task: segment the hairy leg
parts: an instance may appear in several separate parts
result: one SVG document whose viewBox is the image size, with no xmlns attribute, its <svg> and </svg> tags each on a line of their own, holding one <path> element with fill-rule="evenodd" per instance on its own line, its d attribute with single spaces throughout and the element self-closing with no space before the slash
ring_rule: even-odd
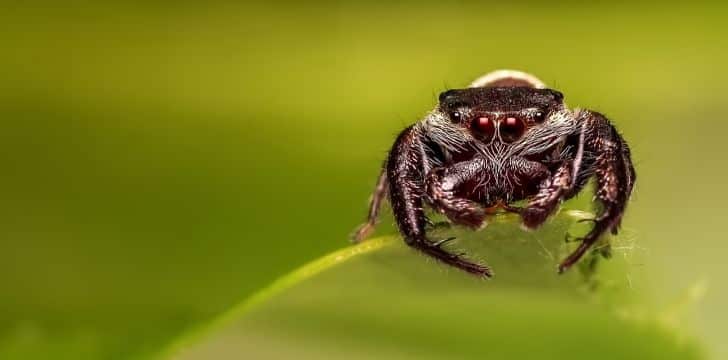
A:
<svg viewBox="0 0 728 360">
<path fill-rule="evenodd" d="M 481 158 L 477 158 L 470 161 L 458 163 L 451 166 L 432 169 L 427 176 L 426 181 L 426 188 L 428 200 L 436 210 L 447 216 L 452 222 L 472 228 L 478 228 L 483 226 L 486 213 L 482 206 L 473 201 L 456 196 L 455 191 L 458 186 L 472 179 L 477 176 L 484 176 L 483 168 L 485 165 L 485 160 Z"/>
<path fill-rule="evenodd" d="M 629 148 L 625 141 L 620 137 L 622 148 L 622 159 L 624 163 L 624 167 L 626 171 L 626 195 L 628 199 L 631 195 L 636 179 L 636 175 L 634 167 L 631 160 L 631 153 Z M 619 228 L 621 224 L 621 215 L 616 221 L 614 225 L 611 229 L 611 233 L 615 235 L 618 233 Z"/>
<path fill-rule="evenodd" d="M 580 124 L 578 134 L 570 139 L 567 139 L 567 145 L 573 146 L 574 151 L 573 158 L 569 161 L 563 162 L 551 176 L 542 181 L 540 185 L 539 191 L 529 202 L 525 208 L 520 211 L 523 221 L 523 225 L 528 228 L 533 229 L 543 224 L 548 217 L 553 213 L 563 200 L 567 199 L 575 195 L 583 186 L 586 181 L 583 175 L 579 175 L 584 164 L 584 151 L 586 135 L 586 122 Z"/>
<path fill-rule="evenodd" d="M 386 171 L 386 162 L 381 171 L 375 188 L 371 196 L 367 221 L 358 227 L 352 236 L 352 241 L 358 243 L 365 239 L 373 232 L 378 221 L 378 219 L 382 202 L 387 192 L 388 183 Z"/>
<path fill-rule="evenodd" d="M 596 112 L 581 111 L 579 119 L 588 131 L 585 141 L 585 151 L 593 154 L 595 158 L 592 166 L 597 182 L 596 198 L 601 205 L 601 212 L 594 221 L 594 225 L 590 232 L 580 240 L 582 244 L 559 265 L 559 271 L 563 272 L 577 262 L 602 234 L 609 230 L 615 233 L 620 222 L 633 187 L 635 176 L 634 169 L 632 165 L 629 151 L 624 141 L 606 117 Z M 587 171 L 591 169 L 583 169 L 580 171 Z"/>
<path fill-rule="evenodd" d="M 422 135 L 416 127 L 411 127 L 404 130 L 397 139 L 390 153 L 387 163 L 387 176 L 389 180 L 389 194 L 393 212 L 399 229 L 408 245 L 446 264 L 453 266 L 470 273 L 487 277 L 493 275 L 488 267 L 463 258 L 460 254 L 452 254 L 444 250 L 439 243 L 433 243 L 428 240 L 425 233 L 425 227 L 427 223 L 423 208 L 423 198 L 425 193 L 424 174 L 429 165 L 422 139 Z"/>
<path fill-rule="evenodd" d="M 541 183 L 539 191 L 528 203 L 525 208 L 520 210 L 520 214 L 523 220 L 523 225 L 528 228 L 533 229 L 543 224 L 547 218 L 551 215 L 561 202 L 567 192 L 569 192 L 572 185 L 571 162 L 566 162 L 560 166 L 552 176 L 546 179 Z"/>
</svg>

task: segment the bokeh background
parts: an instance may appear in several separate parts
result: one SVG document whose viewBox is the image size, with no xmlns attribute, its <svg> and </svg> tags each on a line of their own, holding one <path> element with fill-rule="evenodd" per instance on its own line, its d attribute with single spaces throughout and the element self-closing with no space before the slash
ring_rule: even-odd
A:
<svg viewBox="0 0 728 360">
<path fill-rule="evenodd" d="M 396 4 L 377 2 L 245 3 L 77 3 L 52 6 L 4 5 L 0 15 L 0 169 L 0 358 L 143 359 L 185 331 L 211 319 L 273 279 L 311 259 L 346 245 L 348 234 L 362 218 L 378 168 L 397 131 L 432 107 L 440 90 L 467 85 L 475 77 L 497 68 L 525 69 L 566 94 L 569 105 L 593 108 L 610 116 L 631 143 L 640 179 L 624 225 L 637 239 L 656 298 L 673 299 L 697 283 L 705 283 L 706 294 L 692 309 L 690 326 L 717 359 L 728 356 L 725 334 L 728 315 L 725 209 L 726 158 L 728 59 L 726 5 L 534 3 L 412 2 Z M 384 232 L 391 231 L 391 218 L 384 219 Z"/>
</svg>

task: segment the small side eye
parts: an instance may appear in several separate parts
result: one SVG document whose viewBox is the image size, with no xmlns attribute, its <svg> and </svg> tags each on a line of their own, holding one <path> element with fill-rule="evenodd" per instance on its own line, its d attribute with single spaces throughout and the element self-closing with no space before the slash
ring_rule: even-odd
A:
<svg viewBox="0 0 728 360">
<path fill-rule="evenodd" d="M 546 113 L 543 111 L 538 111 L 533 114 L 533 118 L 537 123 L 541 123 L 544 121 L 546 117 Z"/>
<path fill-rule="evenodd" d="M 463 117 L 463 113 L 461 111 L 457 110 L 452 112 L 451 112 L 450 116 L 452 121 L 456 122 L 460 122 L 461 121 Z"/>
</svg>

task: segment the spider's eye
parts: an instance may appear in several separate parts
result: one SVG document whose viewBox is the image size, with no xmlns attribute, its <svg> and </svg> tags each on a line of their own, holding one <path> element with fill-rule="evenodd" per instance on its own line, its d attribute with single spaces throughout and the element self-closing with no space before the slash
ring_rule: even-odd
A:
<svg viewBox="0 0 728 360">
<path fill-rule="evenodd" d="M 495 132 L 495 124 L 493 120 L 487 117 L 480 117 L 473 120 L 471 124 L 471 129 L 477 134 L 484 138 L 484 140 L 490 140 L 493 136 Z"/>
<path fill-rule="evenodd" d="M 523 134 L 525 130 L 525 124 L 520 119 L 513 117 L 509 117 L 500 124 L 499 131 L 502 139 L 506 142 L 511 142 L 515 141 L 520 138 Z"/>
<path fill-rule="evenodd" d="M 533 114 L 533 119 L 538 123 L 540 123 L 544 121 L 546 117 L 546 113 L 543 111 L 538 111 Z"/>
<path fill-rule="evenodd" d="M 458 122 L 462 120 L 463 115 L 461 111 L 455 111 L 451 112 L 450 116 L 453 121 Z"/>
</svg>

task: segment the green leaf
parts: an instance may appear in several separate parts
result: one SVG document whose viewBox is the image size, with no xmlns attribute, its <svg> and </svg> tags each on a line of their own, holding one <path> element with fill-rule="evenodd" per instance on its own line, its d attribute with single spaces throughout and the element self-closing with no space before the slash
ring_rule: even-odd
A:
<svg viewBox="0 0 728 360">
<path fill-rule="evenodd" d="M 177 340 L 159 357 L 179 359 L 222 359 L 235 358 L 258 359 L 300 358 L 395 359 L 475 358 L 508 359 L 702 359 L 702 349 L 688 337 L 660 323 L 658 312 L 648 308 L 647 288 L 632 257 L 630 239 L 611 238 L 611 249 L 606 241 L 600 244 L 575 268 L 563 275 L 556 275 L 556 265 L 576 244 L 564 241 L 564 233 L 585 231 L 575 221 L 590 215 L 577 212 L 564 212 L 535 233 L 519 230 L 515 216 L 496 216 L 485 232 L 469 232 L 456 229 L 432 230 L 432 237 L 455 235 L 459 238 L 452 246 L 453 251 L 463 251 L 492 265 L 497 275 L 491 280 L 481 279 L 444 266 L 406 247 L 396 237 L 382 237 L 340 250 L 308 264 L 277 280 L 208 325 Z"/>
</svg>

